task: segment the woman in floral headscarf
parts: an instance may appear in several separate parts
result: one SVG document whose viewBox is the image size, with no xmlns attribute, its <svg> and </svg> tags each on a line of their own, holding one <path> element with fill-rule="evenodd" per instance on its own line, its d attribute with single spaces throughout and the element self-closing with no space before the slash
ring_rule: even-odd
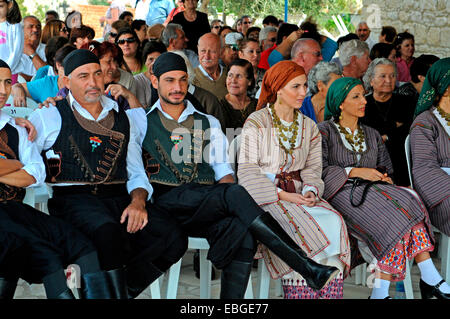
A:
<svg viewBox="0 0 450 319">
<path fill-rule="evenodd" d="M 429 211 L 432 224 L 445 234 L 450 237 L 450 123 L 450 57 L 435 62 L 428 72 L 419 99 L 416 110 L 416 117 L 411 128 L 410 139 L 412 162 L 412 173 L 414 189 L 419 193 Z"/>
<path fill-rule="evenodd" d="M 345 77 L 334 81 L 327 92 L 325 111 L 325 121 L 318 124 L 322 136 L 323 162 L 323 172 L 322 177 L 325 183 L 324 198 L 343 215 L 350 233 L 366 261 L 376 263 L 377 274 L 371 296 L 372 299 L 388 299 L 390 282 L 404 280 L 407 261 L 414 258 L 418 265 L 421 273 L 420 288 L 424 299 L 433 295 L 439 298 L 450 298 L 450 289 L 434 266 L 429 254 L 434 248 L 434 240 L 426 208 L 416 193 L 410 189 L 394 185 L 391 178 L 393 171 L 389 155 L 378 131 L 358 122 L 365 113 L 366 100 L 364 96 L 365 92 L 362 83 L 357 79 Z"/>
<path fill-rule="evenodd" d="M 257 258 L 263 257 L 272 278 L 282 278 L 284 297 L 288 299 L 317 299 L 321 298 L 334 299 L 343 297 L 343 281 L 348 273 L 350 261 L 350 250 L 346 226 L 340 214 L 321 198 L 324 184 L 321 179 L 322 165 L 321 137 L 315 123 L 299 111 L 306 93 L 306 76 L 303 68 L 292 61 L 281 61 L 267 71 L 263 79 L 262 90 L 259 101 L 260 110 L 252 113 L 245 122 L 241 136 L 241 145 L 238 170 L 238 180 L 261 207 L 272 215 L 304 252 L 317 263 L 333 266 L 339 269 L 339 275 L 320 290 L 315 290 L 306 284 L 302 276 L 290 268 L 267 248 L 261 244 Z"/>
</svg>

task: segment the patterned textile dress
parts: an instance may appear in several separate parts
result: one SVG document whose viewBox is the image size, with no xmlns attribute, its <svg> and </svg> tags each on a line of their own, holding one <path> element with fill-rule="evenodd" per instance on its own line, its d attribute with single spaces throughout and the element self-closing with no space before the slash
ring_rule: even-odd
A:
<svg viewBox="0 0 450 319">
<path fill-rule="evenodd" d="M 350 260 L 350 250 L 347 230 L 341 215 L 324 200 L 320 198 L 323 192 L 323 182 L 320 177 L 322 169 L 321 154 L 321 137 L 316 125 L 313 121 L 299 113 L 298 120 L 299 133 L 297 139 L 295 148 L 291 155 L 280 146 L 277 132 L 273 125 L 270 107 L 251 113 L 244 126 L 241 136 L 241 149 L 239 159 L 238 180 L 261 207 L 272 215 L 292 238 L 305 252 L 309 257 L 320 263 L 338 267 L 341 271 L 338 277 L 320 291 L 316 291 L 308 287 L 303 278 L 264 246 L 260 245 L 258 251 L 257 258 L 263 258 L 272 278 L 282 278 L 285 298 L 343 298 L 343 280 L 348 275 Z M 300 181 L 294 180 L 295 192 L 304 194 L 311 189 L 320 197 L 318 201 L 313 208 L 285 201 L 279 199 L 278 179 L 277 175 L 283 172 L 289 173 L 295 171 L 300 171 Z M 293 124 L 284 122 L 284 125 Z"/>
<path fill-rule="evenodd" d="M 354 152 L 333 121 L 329 120 L 318 124 L 322 136 L 323 154 L 323 173 L 322 177 L 325 183 L 324 198 L 343 215 L 350 233 L 354 237 L 367 248 L 371 257 L 376 259 L 379 270 L 392 275 L 392 280 L 403 280 L 405 276 L 406 260 L 413 258 L 421 252 L 434 250 L 434 238 L 430 227 L 428 213 L 420 198 L 415 192 L 408 188 L 387 184 L 375 184 L 369 188 L 366 197 L 360 207 L 353 207 L 350 203 L 350 196 L 353 183 L 348 176 L 349 168 L 357 167 L 372 168 L 385 167 L 390 176 L 392 172 L 392 166 L 389 156 L 380 136 L 376 130 L 364 125 L 360 125 L 365 137 L 364 150 L 360 153 Z M 364 184 L 355 188 L 354 195 L 354 202 L 361 200 Z"/>
<path fill-rule="evenodd" d="M 450 176 L 448 175 L 450 172 L 450 128 L 448 124 L 442 117 L 435 108 L 418 115 L 411 128 L 410 138 L 410 142 L 412 161 L 412 171 L 414 188 L 419 194 L 423 200 L 430 214 L 431 223 L 443 233 L 450 237 Z"/>
</svg>

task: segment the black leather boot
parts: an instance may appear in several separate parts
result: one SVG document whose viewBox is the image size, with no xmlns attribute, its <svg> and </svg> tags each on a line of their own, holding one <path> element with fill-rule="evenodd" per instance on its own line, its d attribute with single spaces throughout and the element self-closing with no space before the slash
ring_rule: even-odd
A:
<svg viewBox="0 0 450 319">
<path fill-rule="evenodd" d="M 13 299 L 17 285 L 18 279 L 8 279 L 0 277 L 0 299 Z"/>
<path fill-rule="evenodd" d="M 80 299 L 115 299 L 110 283 L 109 279 L 105 271 L 99 271 L 99 272 L 84 274 L 81 280 L 81 288 L 78 289 Z"/>
<path fill-rule="evenodd" d="M 243 299 L 248 285 L 248 282 L 252 267 L 252 262 L 231 261 L 227 266 L 222 269 L 221 278 L 221 286 L 220 299 Z"/>
<path fill-rule="evenodd" d="M 128 299 L 127 285 L 126 280 L 125 270 L 121 268 L 119 269 L 111 270 L 106 272 L 108 279 L 112 292 L 113 298 L 116 299 Z"/>
<path fill-rule="evenodd" d="M 125 270 L 127 287 L 128 298 L 133 299 L 137 297 L 140 294 L 155 280 L 163 274 L 163 272 L 150 262 L 141 262 L 137 264 L 127 266 Z"/>
<path fill-rule="evenodd" d="M 267 247 L 295 271 L 299 273 L 305 280 L 308 286 L 316 290 L 320 290 L 330 282 L 339 272 L 339 268 L 319 264 L 309 258 L 303 251 L 289 236 L 269 213 L 265 212 L 256 218 L 249 227 L 249 229 L 254 238 L 259 241 Z"/>
<path fill-rule="evenodd" d="M 72 292 L 72 291 L 68 288 L 65 290 L 59 295 L 52 299 L 76 299 Z"/>
</svg>

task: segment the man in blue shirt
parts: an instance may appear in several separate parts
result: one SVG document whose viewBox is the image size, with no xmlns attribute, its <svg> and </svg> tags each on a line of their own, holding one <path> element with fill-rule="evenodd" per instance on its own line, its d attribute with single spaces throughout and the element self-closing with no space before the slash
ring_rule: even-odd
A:
<svg viewBox="0 0 450 319">
<path fill-rule="evenodd" d="M 175 6 L 172 0 L 151 0 L 149 7 L 148 13 L 146 19 L 146 23 L 149 27 L 155 24 L 163 24 L 165 21 L 170 12 L 175 8 Z"/>
</svg>

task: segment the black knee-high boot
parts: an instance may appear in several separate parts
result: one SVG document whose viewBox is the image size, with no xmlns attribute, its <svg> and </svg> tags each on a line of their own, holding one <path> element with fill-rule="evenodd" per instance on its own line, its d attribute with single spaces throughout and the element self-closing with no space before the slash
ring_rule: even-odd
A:
<svg viewBox="0 0 450 319">
<path fill-rule="evenodd" d="M 136 298 L 143 291 L 154 281 L 161 276 L 164 272 L 158 268 L 151 262 L 146 261 L 142 261 L 137 264 L 127 266 L 125 270 L 127 286 L 128 298 L 132 299 Z"/>
<path fill-rule="evenodd" d="M 282 228 L 274 218 L 267 212 L 266 212 L 255 218 L 249 228 L 251 234 L 259 241 L 267 247 L 295 271 L 299 273 L 306 281 L 309 287 L 319 290 L 328 284 L 339 272 L 338 268 L 319 264 L 309 258 L 303 251 Z"/>
<path fill-rule="evenodd" d="M 81 280 L 81 286 L 78 290 L 79 295 L 80 299 L 116 299 L 115 295 L 112 288 L 108 277 L 106 271 L 98 271 L 100 272 L 89 273 L 82 275 Z"/>
<path fill-rule="evenodd" d="M 110 270 L 106 272 L 113 296 L 114 299 L 128 299 L 127 284 L 125 271 L 122 267 L 118 269 Z"/>
<path fill-rule="evenodd" d="M 0 277 L 0 299 L 13 299 L 17 285 L 18 279 L 8 279 Z"/>
<path fill-rule="evenodd" d="M 246 262 L 234 260 L 222 269 L 221 278 L 221 286 L 220 299 L 243 299 L 244 297 L 252 267 L 252 262 Z"/>
</svg>

